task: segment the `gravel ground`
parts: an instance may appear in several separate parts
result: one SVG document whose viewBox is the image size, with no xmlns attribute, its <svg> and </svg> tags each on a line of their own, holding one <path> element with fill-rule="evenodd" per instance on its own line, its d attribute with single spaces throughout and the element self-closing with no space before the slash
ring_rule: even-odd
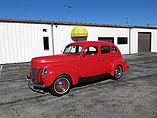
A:
<svg viewBox="0 0 157 118">
<path fill-rule="evenodd" d="M 48 93 L 43 94 L 37 93 L 29 89 L 27 84 L 28 84 L 24 77 L 27 73 L 30 63 L 11 64 L 3 65 L 3 69 L 0 72 L 0 118 L 48 118 L 46 117 L 55 118 L 157 118 L 157 53 L 138 53 L 140 54 L 124 55 L 122 56 L 127 62 L 130 68 L 123 76 L 120 80 L 113 80 L 109 78 L 98 78 L 98 81 L 91 82 L 87 81 L 74 87 L 68 94 L 61 97 L 52 96 Z"/>
</svg>

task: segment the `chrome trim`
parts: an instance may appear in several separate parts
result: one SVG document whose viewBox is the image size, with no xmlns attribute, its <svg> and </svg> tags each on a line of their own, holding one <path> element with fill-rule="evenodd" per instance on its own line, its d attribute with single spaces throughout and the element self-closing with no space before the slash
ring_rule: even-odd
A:
<svg viewBox="0 0 157 118">
<path fill-rule="evenodd" d="M 40 88 L 38 89 L 42 88 L 45 88 L 45 85 L 41 83 L 36 83 L 33 78 L 32 80 L 30 77 L 26 76 L 25 78 L 29 83 L 29 85 L 34 87 L 35 88 Z"/>
<path fill-rule="evenodd" d="M 35 79 L 38 71 L 40 69 L 38 68 L 32 68 L 32 79 Z"/>
<path fill-rule="evenodd" d="M 28 75 L 24 78 L 28 81 L 30 81 L 30 77 Z"/>
</svg>

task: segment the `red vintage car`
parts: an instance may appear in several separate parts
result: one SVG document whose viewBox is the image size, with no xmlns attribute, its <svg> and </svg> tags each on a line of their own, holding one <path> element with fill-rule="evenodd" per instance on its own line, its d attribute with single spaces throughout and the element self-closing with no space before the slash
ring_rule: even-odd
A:
<svg viewBox="0 0 157 118">
<path fill-rule="evenodd" d="M 126 62 L 122 59 L 122 56 L 119 49 L 113 44 L 108 42 L 92 41 L 88 41 L 84 42 L 77 42 L 71 43 L 66 46 L 64 51 L 63 54 L 59 55 L 46 56 L 42 57 L 33 58 L 31 62 L 31 68 L 29 72 L 29 74 L 26 78 L 29 82 L 29 87 L 30 85 L 32 89 L 37 90 L 35 89 L 49 88 L 50 93 L 54 95 L 59 96 L 63 95 L 69 92 L 70 88 L 74 85 L 78 84 L 79 80 L 84 78 L 102 75 L 105 74 L 110 74 L 114 79 L 118 79 L 121 78 L 123 72 L 127 71 L 128 66 Z"/>
</svg>

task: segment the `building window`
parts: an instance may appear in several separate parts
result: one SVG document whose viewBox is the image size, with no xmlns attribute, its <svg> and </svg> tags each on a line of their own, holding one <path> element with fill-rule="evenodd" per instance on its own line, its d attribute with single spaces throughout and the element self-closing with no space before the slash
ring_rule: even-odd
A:
<svg viewBox="0 0 157 118">
<path fill-rule="evenodd" d="M 118 37 L 118 44 L 128 44 L 128 38 L 126 37 Z"/>
<path fill-rule="evenodd" d="M 114 37 L 98 37 L 98 41 L 103 41 L 110 42 L 114 44 Z"/>
<path fill-rule="evenodd" d="M 47 29 L 43 29 L 43 32 L 47 32 Z"/>
<path fill-rule="evenodd" d="M 49 37 L 43 37 L 44 50 L 49 50 Z"/>
<path fill-rule="evenodd" d="M 101 46 L 101 53 L 104 54 L 110 53 L 110 47 L 108 46 Z"/>
</svg>

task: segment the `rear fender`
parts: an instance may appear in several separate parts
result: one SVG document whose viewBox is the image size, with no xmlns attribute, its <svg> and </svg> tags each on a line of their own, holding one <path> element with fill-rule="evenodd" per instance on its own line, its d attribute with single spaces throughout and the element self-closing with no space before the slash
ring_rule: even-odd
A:
<svg viewBox="0 0 157 118">
<path fill-rule="evenodd" d="M 79 74 L 77 70 L 72 67 L 68 66 L 60 65 L 58 66 L 48 67 L 47 69 L 47 73 L 45 77 L 44 77 L 42 81 L 45 86 L 48 87 L 50 86 L 59 75 L 67 75 L 71 78 L 72 82 L 73 85 L 77 84 L 79 79 Z"/>
<path fill-rule="evenodd" d="M 127 63 L 122 59 L 118 59 L 116 60 L 112 63 L 111 72 L 110 74 L 113 76 L 114 76 L 114 71 L 115 69 L 119 64 L 122 68 L 124 73 L 125 72 L 126 72 L 128 68 Z"/>
</svg>

